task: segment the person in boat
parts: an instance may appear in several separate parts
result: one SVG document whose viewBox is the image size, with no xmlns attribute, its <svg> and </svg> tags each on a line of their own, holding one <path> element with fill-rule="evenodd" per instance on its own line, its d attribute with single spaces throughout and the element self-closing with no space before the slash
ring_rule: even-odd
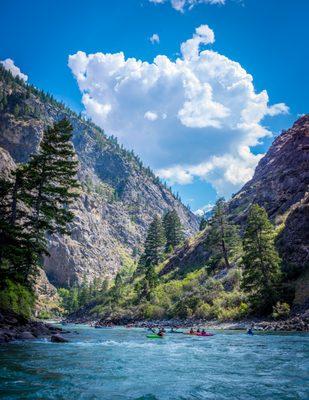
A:
<svg viewBox="0 0 309 400">
<path fill-rule="evenodd" d="M 192 326 L 189 332 L 190 334 L 194 334 L 195 333 L 193 329 L 193 328 Z"/>
<path fill-rule="evenodd" d="M 206 336 L 206 332 L 205 329 L 202 329 L 201 335 L 204 336 Z"/>
<path fill-rule="evenodd" d="M 171 327 L 170 332 L 170 333 L 174 333 L 175 332 L 174 327 Z"/>
<path fill-rule="evenodd" d="M 162 329 L 159 329 L 158 334 L 157 332 L 158 336 L 159 336 L 163 337 L 165 332 L 164 328 L 160 328 Z"/>
<path fill-rule="evenodd" d="M 197 333 L 199 334 L 200 333 L 200 329 L 198 328 L 196 332 Z"/>
<path fill-rule="evenodd" d="M 253 335 L 253 328 L 251 327 L 247 330 L 247 334 L 249 335 Z"/>
<path fill-rule="evenodd" d="M 156 333 L 155 328 L 155 326 L 149 325 L 148 327 L 148 331 L 150 331 L 155 334 Z"/>
</svg>

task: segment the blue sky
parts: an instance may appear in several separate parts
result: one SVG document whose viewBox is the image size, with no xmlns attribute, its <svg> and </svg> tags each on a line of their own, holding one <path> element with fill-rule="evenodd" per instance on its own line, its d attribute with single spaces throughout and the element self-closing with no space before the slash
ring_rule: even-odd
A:
<svg viewBox="0 0 309 400">
<path fill-rule="evenodd" d="M 142 120 L 135 116 L 144 110 L 138 100 L 142 94 L 129 87 L 116 97 L 106 95 L 93 90 L 94 86 L 112 85 L 95 63 L 99 56 L 87 60 L 87 74 L 92 74 L 92 80 L 78 80 L 78 73 L 84 73 L 80 54 L 74 60 L 74 67 L 68 68 L 68 57 L 80 51 L 89 54 L 123 52 L 125 61 L 129 57 L 148 62 L 151 66 L 156 55 L 165 55 L 172 63 L 185 57 L 180 51 L 180 45 L 195 35 L 199 42 L 200 50 L 210 49 L 209 58 L 215 51 L 229 60 L 238 62 L 247 73 L 252 75 L 255 93 L 267 90 L 270 106 L 282 102 L 289 108 L 289 112 L 281 106 L 264 112 L 264 118 L 257 123 L 276 135 L 282 129 L 288 128 L 299 115 L 308 111 L 308 41 L 307 18 L 309 14 L 309 2 L 305 0 L 226 0 L 224 5 L 196 4 L 190 11 L 187 7 L 183 12 L 176 11 L 168 0 L 161 4 L 155 4 L 149 0 L 103 1 L 90 0 L 86 3 L 82 1 L 1 1 L 0 30 L 1 37 L 0 60 L 11 58 L 33 84 L 51 93 L 77 111 L 85 110 L 93 119 L 112 133 L 119 132 L 118 137 L 129 147 L 133 147 L 147 163 L 160 172 L 161 176 L 172 181 L 174 190 L 179 192 L 184 202 L 189 204 L 195 210 L 213 202 L 221 194 L 228 196 L 241 185 L 243 177 L 250 172 L 258 160 L 252 156 L 266 151 L 273 138 L 262 134 L 255 134 L 261 144 L 248 141 L 248 132 L 237 131 L 232 127 L 231 115 L 235 110 L 226 111 L 228 107 L 223 98 L 221 109 L 217 109 L 218 99 L 226 96 L 226 92 L 217 92 L 216 77 L 206 83 L 212 89 L 215 102 L 214 116 L 205 121 L 196 111 L 203 87 L 194 88 L 194 96 L 179 87 L 187 73 L 181 68 L 181 78 L 167 81 L 173 92 L 160 92 L 160 86 L 145 91 L 147 108 Z M 183 112 L 173 117 L 161 110 L 171 110 L 171 102 L 180 110 L 177 100 L 189 103 L 182 108 Z M 198 52 L 198 60 L 187 62 L 186 70 L 197 72 L 198 66 L 205 62 Z M 118 103 L 118 114 L 108 109 L 109 117 L 105 116 L 105 108 L 98 108 L 98 104 L 112 104 Z M 233 146 L 240 152 L 245 147 L 251 151 L 245 161 L 235 153 Z M 213 41 L 208 31 L 198 34 L 195 29 L 207 25 L 216 37 Z M 237 164 L 246 171 L 237 179 L 232 176 L 238 173 Z M 155 33 L 159 35 L 159 43 L 151 43 L 150 38 Z M 126 78 L 126 73 L 118 66 L 117 73 Z M 84 93 L 90 93 L 91 98 L 81 101 Z M 223 68 L 228 67 L 225 61 L 220 59 Z M 230 164 L 234 168 L 226 169 L 224 163 Z M 139 136 L 134 137 L 134 130 L 140 131 Z M 209 69 L 200 80 L 204 79 L 209 73 Z M 124 117 L 118 125 L 119 115 Z M 122 133 L 128 125 L 127 134 Z M 247 104 L 247 97 L 241 104 Z M 232 96 L 228 104 L 234 101 Z M 147 137 L 149 131 L 152 138 Z"/>
</svg>

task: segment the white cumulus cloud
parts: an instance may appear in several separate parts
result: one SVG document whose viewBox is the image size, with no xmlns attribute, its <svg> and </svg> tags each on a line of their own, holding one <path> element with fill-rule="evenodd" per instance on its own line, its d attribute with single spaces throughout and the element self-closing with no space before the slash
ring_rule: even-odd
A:
<svg viewBox="0 0 309 400">
<path fill-rule="evenodd" d="M 207 204 L 200 208 L 195 211 L 194 210 L 194 214 L 200 217 L 204 216 L 205 214 L 206 213 L 212 210 L 214 206 L 215 205 L 211 203 L 207 203 Z"/>
<path fill-rule="evenodd" d="M 28 79 L 28 76 L 25 74 L 21 72 L 20 68 L 16 66 L 13 60 L 9 58 L 6 59 L 0 62 L 4 67 L 7 70 L 11 72 L 14 77 L 18 76 L 20 78 L 25 81 L 29 80 Z"/>
<path fill-rule="evenodd" d="M 158 116 L 155 112 L 149 111 L 147 111 L 144 115 L 144 117 L 150 121 L 155 121 L 158 117 Z"/>
<path fill-rule="evenodd" d="M 184 12 L 186 8 L 187 9 L 191 9 L 196 5 L 200 4 L 219 5 L 223 5 L 225 4 L 225 0 L 148 0 L 152 3 L 158 4 L 169 3 L 170 3 L 172 7 L 176 10 L 180 12 Z"/>
<path fill-rule="evenodd" d="M 160 42 L 160 38 L 158 34 L 156 33 L 155 33 L 149 38 L 151 39 L 149 39 L 152 44 L 156 44 L 155 43 L 159 44 Z"/>
<path fill-rule="evenodd" d="M 87 115 L 91 118 L 109 134 L 116 135 L 126 147 L 131 148 L 164 179 L 172 183 L 188 184 L 199 178 L 211 183 L 220 195 L 228 196 L 239 189 L 252 176 L 255 167 L 262 156 L 253 154 L 251 148 L 272 134 L 262 123 L 264 117 L 288 112 L 288 107 L 283 103 L 270 105 L 267 91 L 256 92 L 253 82 L 253 78 L 240 64 L 213 50 L 200 48 L 206 45 L 213 44 L 215 39 L 214 33 L 206 24 L 198 27 L 192 37 L 181 45 L 181 56 L 174 61 L 163 55 L 157 55 L 152 63 L 132 58 L 126 58 L 123 52 L 112 54 L 104 53 L 86 54 L 80 51 L 69 57 L 69 65 L 78 83 Z"/>
</svg>

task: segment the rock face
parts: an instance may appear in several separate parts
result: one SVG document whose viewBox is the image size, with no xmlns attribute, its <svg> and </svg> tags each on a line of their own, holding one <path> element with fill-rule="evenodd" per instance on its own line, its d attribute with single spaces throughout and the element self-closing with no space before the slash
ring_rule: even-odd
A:
<svg viewBox="0 0 309 400">
<path fill-rule="evenodd" d="M 175 208 L 179 215 L 187 236 L 197 232 L 198 220 L 153 174 L 149 169 L 144 167 L 138 158 L 118 145 L 114 138 L 108 138 L 104 132 L 91 123 L 84 120 L 49 96 L 2 73 L 0 77 L 0 92 L 3 100 L 0 109 L 0 167 L 4 172 L 9 166 L 10 161 L 9 154 L 16 163 L 26 162 L 30 154 L 35 151 L 39 143 L 43 130 L 54 121 L 64 117 L 68 118 L 74 127 L 73 140 L 80 164 L 79 171 L 79 179 L 82 185 L 82 195 L 74 205 L 75 219 L 71 227 L 72 235 L 68 237 L 56 235 L 49 238 L 49 247 L 50 257 L 45 259 L 45 270 L 50 282 L 58 286 L 66 286 L 82 281 L 84 276 L 90 281 L 97 277 L 113 276 L 121 267 L 130 263 L 141 250 L 149 224 L 156 214 L 162 215 L 167 209 Z"/>
<path fill-rule="evenodd" d="M 301 311 L 307 308 L 309 303 L 308 277 L 309 263 L 309 135 L 309 115 L 305 115 L 295 122 L 292 128 L 284 132 L 276 138 L 266 155 L 260 160 L 253 177 L 231 200 L 229 204 L 230 216 L 237 223 L 241 225 L 245 223 L 248 210 L 253 203 L 257 203 L 265 208 L 273 222 L 277 225 L 282 224 L 282 230 L 277 241 L 277 246 L 283 261 L 284 269 L 292 268 L 302 274 L 297 282 L 292 282 L 295 289 L 295 298 L 294 305 L 295 311 Z M 209 254 L 205 248 L 204 241 L 208 231 L 205 231 L 181 248 L 177 249 L 165 265 L 161 273 L 184 270 L 191 265 L 203 266 L 207 263 Z"/>
<path fill-rule="evenodd" d="M 55 316 L 60 316 L 63 311 L 60 305 L 60 297 L 58 293 L 56 288 L 50 283 L 46 275 L 45 270 L 39 269 L 35 284 L 34 289 L 36 296 L 36 301 L 35 305 L 34 316 L 40 318 L 49 318 Z"/>
<path fill-rule="evenodd" d="M 230 203 L 230 211 L 236 221 L 242 223 L 246 215 L 246 212 L 252 203 L 257 203 L 265 208 L 270 218 L 276 223 L 280 223 L 285 214 L 289 212 L 292 206 L 300 202 L 304 199 L 309 187 L 309 113 L 295 122 L 292 128 L 281 133 L 275 140 L 265 156 L 260 161 L 255 171 L 253 178 L 247 183 L 243 187 L 232 199 Z"/>
</svg>

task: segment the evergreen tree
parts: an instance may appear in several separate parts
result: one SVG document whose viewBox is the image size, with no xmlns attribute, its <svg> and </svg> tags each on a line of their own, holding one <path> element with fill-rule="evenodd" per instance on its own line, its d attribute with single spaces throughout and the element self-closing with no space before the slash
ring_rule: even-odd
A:
<svg viewBox="0 0 309 400">
<path fill-rule="evenodd" d="M 18 117 L 20 112 L 20 108 L 18 104 L 17 103 L 14 107 L 13 112 L 14 116 L 17 117 Z"/>
<path fill-rule="evenodd" d="M 78 303 L 79 307 L 84 306 L 89 300 L 90 302 L 91 294 L 91 288 L 88 284 L 86 278 L 86 277 L 84 274 L 82 283 L 80 287 L 78 287 Z"/>
<path fill-rule="evenodd" d="M 243 243 L 244 252 L 243 261 L 244 268 L 242 285 L 245 291 L 249 293 L 249 297 L 253 308 L 256 312 L 266 313 L 270 312 L 277 299 L 277 290 L 281 275 L 280 266 L 281 261 L 274 244 L 275 236 L 275 231 L 273 226 L 269 220 L 265 209 L 254 203 L 251 208 L 248 217 Z"/>
<path fill-rule="evenodd" d="M 28 227 L 35 240 L 35 245 L 42 249 L 46 247 L 45 232 L 51 234 L 57 232 L 64 234 L 68 234 L 68 224 L 72 221 L 74 216 L 69 207 L 73 201 L 78 195 L 76 190 L 79 186 L 76 179 L 77 167 L 78 163 L 75 159 L 75 154 L 71 139 L 73 129 L 68 120 L 64 119 L 45 131 L 41 142 L 38 154 L 32 156 L 26 172 L 26 189 L 28 206 L 32 208 L 33 212 L 29 217 Z"/>
<path fill-rule="evenodd" d="M 160 263 L 162 259 L 165 242 L 164 232 L 161 220 L 157 215 L 153 220 L 149 227 L 145 243 L 145 249 L 140 261 L 141 265 L 147 267 L 150 265 L 156 265 Z"/>
<path fill-rule="evenodd" d="M 47 253 L 46 246 L 45 234 L 57 232 L 68 233 L 67 224 L 73 220 L 73 214 L 67 209 L 77 194 L 76 190 L 78 186 L 75 176 L 78 162 L 74 160 L 74 150 L 70 141 L 72 128 L 68 121 L 62 120 L 45 132 L 37 154 L 31 157 L 30 162 L 17 168 L 12 176 L 0 181 L 0 207 L 1 211 L 0 220 L 0 269 L 1 275 L 11 277 L 25 284 L 30 284 L 37 264 L 43 253 Z"/>
<path fill-rule="evenodd" d="M 26 283 L 32 267 L 37 261 L 37 249 L 33 248 L 32 238 L 25 225 L 26 218 L 29 211 L 25 207 L 23 194 L 24 176 L 24 166 L 19 166 L 13 174 L 6 179 L 0 179 L 0 274 L 3 282 L 5 276 L 19 282 Z"/>
<path fill-rule="evenodd" d="M 166 242 L 165 247 L 165 251 L 168 252 L 172 251 L 173 248 L 178 245 L 182 242 L 184 238 L 182 226 L 178 215 L 175 209 L 166 212 L 163 218 L 163 225 L 165 234 Z"/>
<path fill-rule="evenodd" d="M 212 260 L 216 266 L 221 263 L 227 268 L 230 268 L 230 258 L 241 251 L 241 241 L 236 226 L 229 222 L 228 218 L 227 205 L 224 199 L 220 198 L 216 203 L 213 210 L 213 215 L 210 221 L 210 230 L 205 243 L 206 247 L 210 249 L 212 256 Z"/>
<path fill-rule="evenodd" d="M 117 272 L 114 283 L 114 285 L 111 291 L 111 297 L 114 305 L 118 304 L 120 299 L 121 299 L 123 283 L 122 277 L 120 272 Z"/>
<path fill-rule="evenodd" d="M 200 222 L 199 227 L 199 231 L 203 231 L 206 228 L 207 224 L 207 220 L 204 215 L 203 215 Z"/>
</svg>

